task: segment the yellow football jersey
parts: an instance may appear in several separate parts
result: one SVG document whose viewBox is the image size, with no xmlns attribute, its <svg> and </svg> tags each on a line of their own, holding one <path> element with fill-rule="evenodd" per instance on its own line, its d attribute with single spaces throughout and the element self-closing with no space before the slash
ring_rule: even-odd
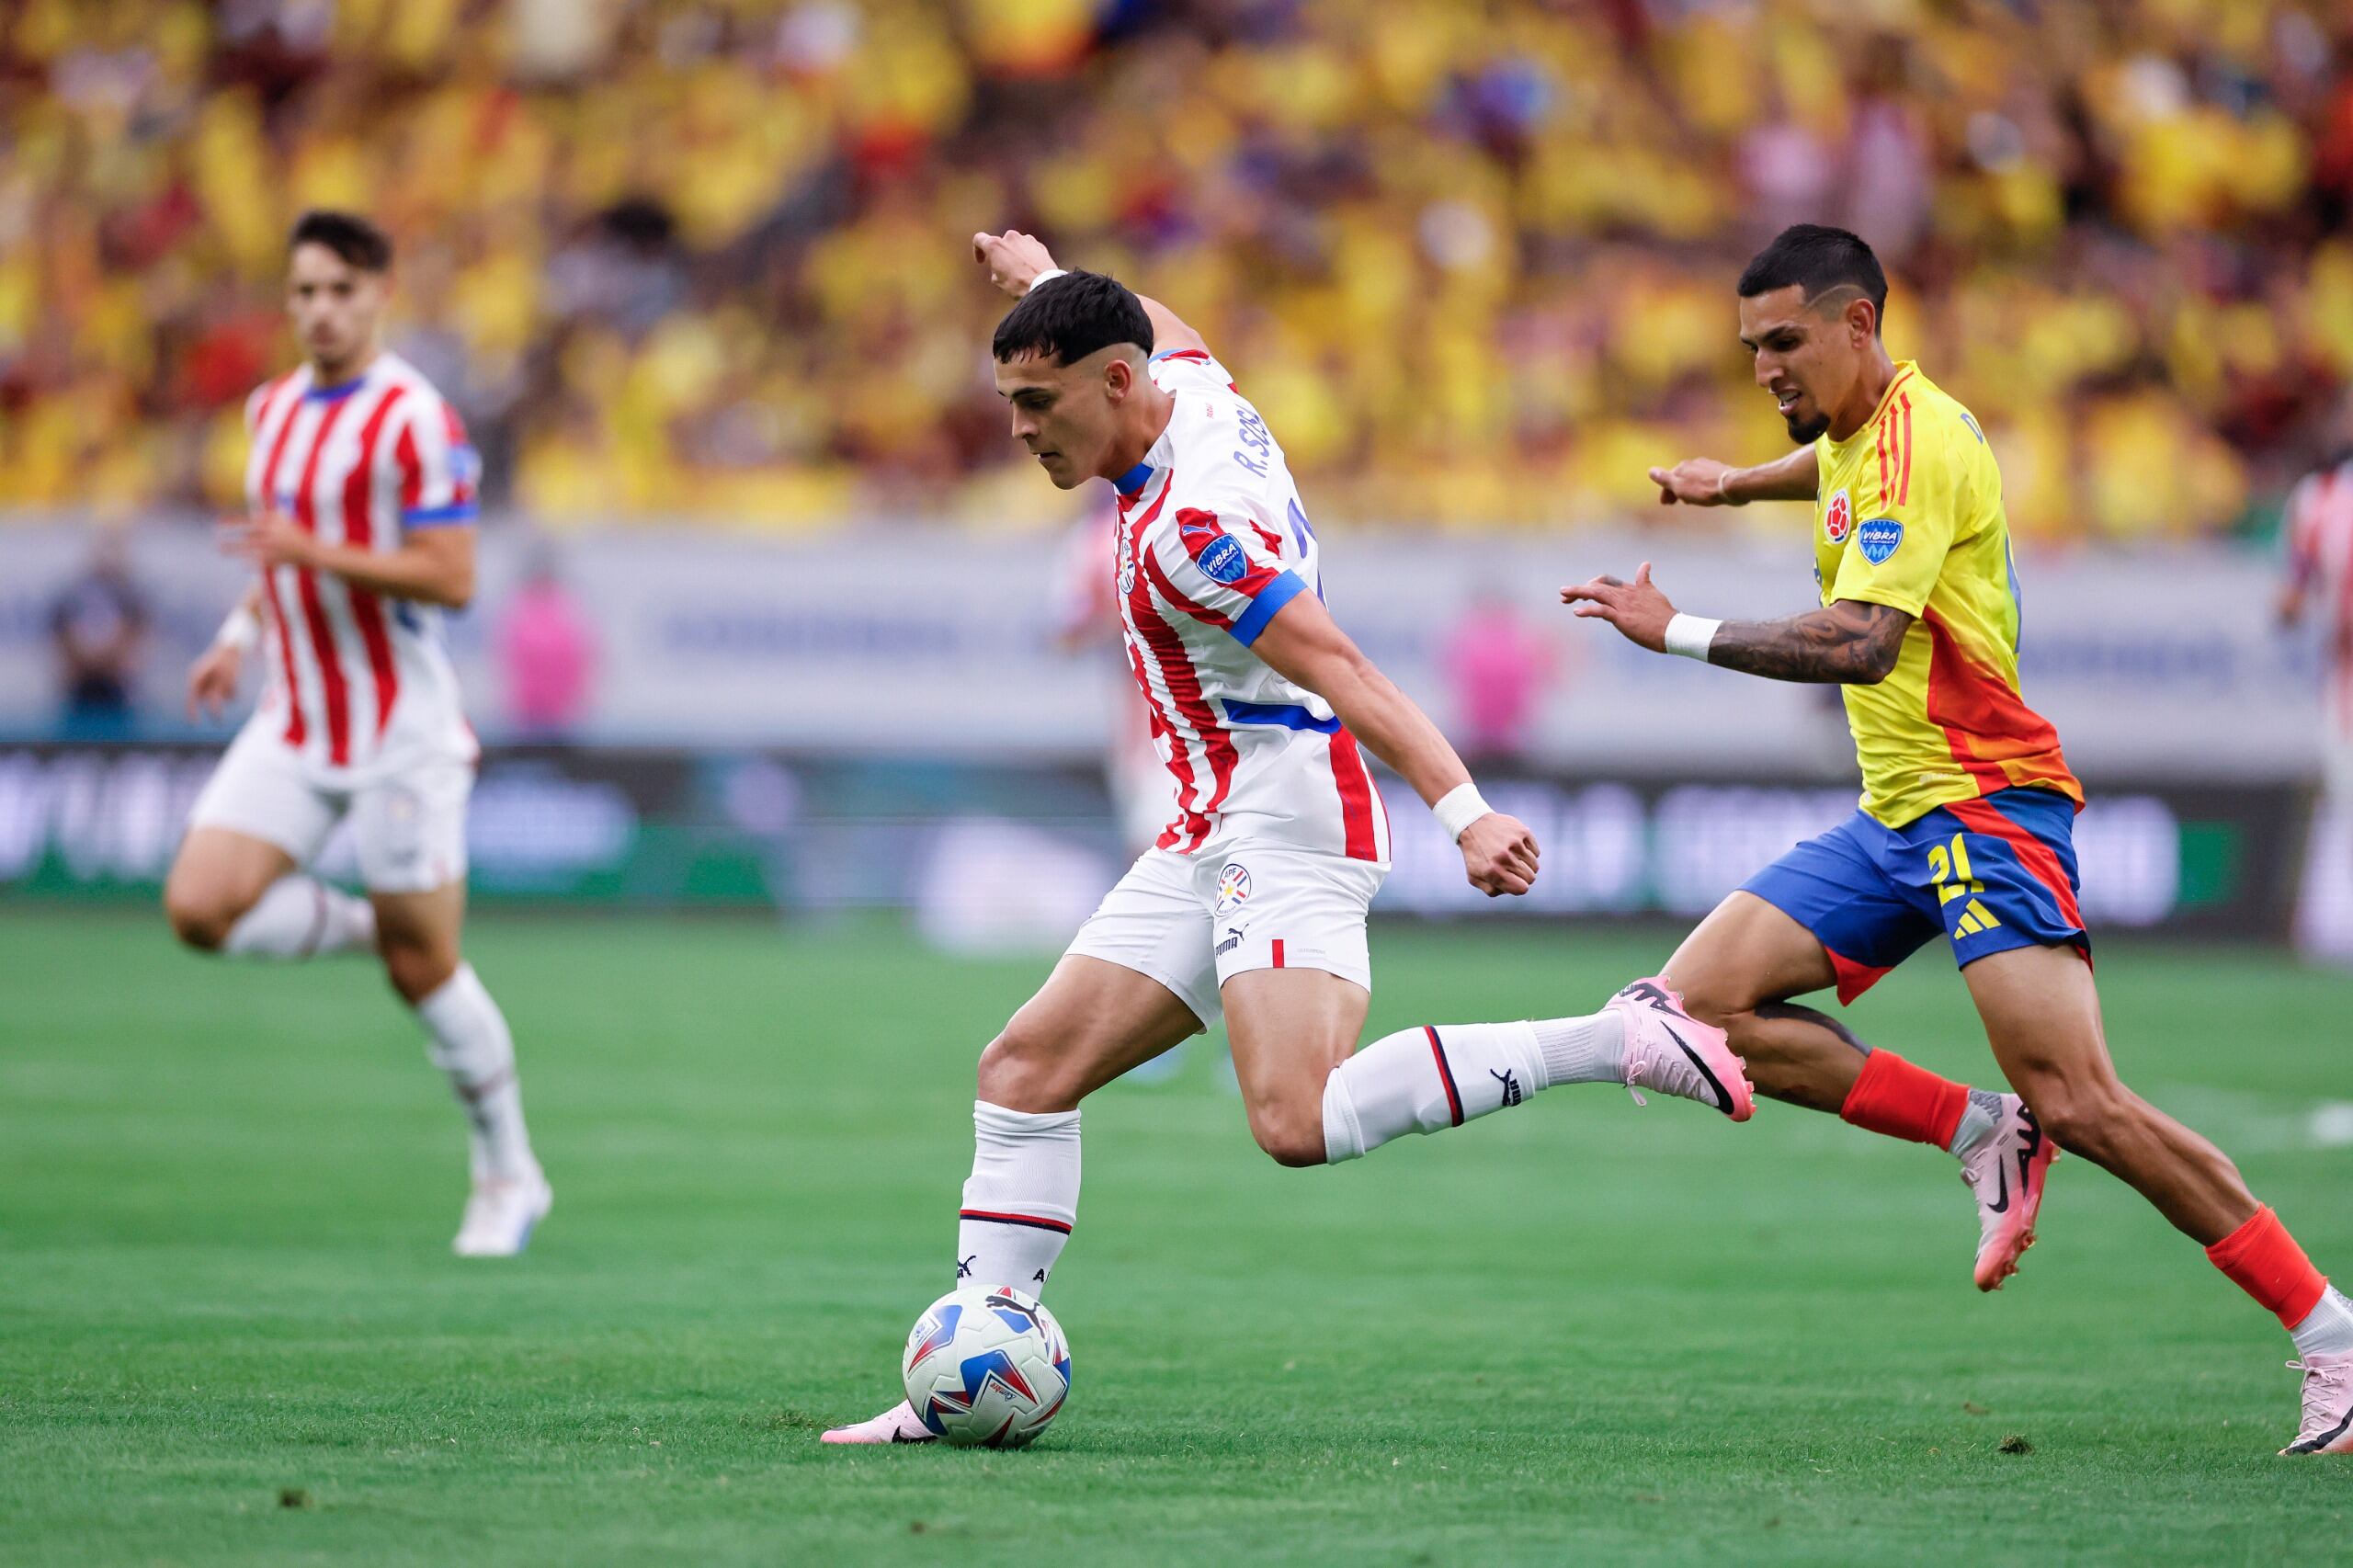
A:
<svg viewBox="0 0 2353 1568">
<path fill-rule="evenodd" d="M 2083 802 L 2082 790 L 2066 765 L 2054 729 L 2021 701 L 2018 673 L 2020 604 L 1996 462 L 1972 415 L 1905 361 L 1870 421 L 1845 441 L 1819 437 L 1815 556 L 1823 605 L 1846 598 L 1886 605 L 1913 614 L 1897 665 L 1884 683 L 1842 687 L 1864 781 L 1861 808 L 1887 826 L 1899 827 L 1939 806 L 2016 786 L 2048 788 Z"/>
</svg>

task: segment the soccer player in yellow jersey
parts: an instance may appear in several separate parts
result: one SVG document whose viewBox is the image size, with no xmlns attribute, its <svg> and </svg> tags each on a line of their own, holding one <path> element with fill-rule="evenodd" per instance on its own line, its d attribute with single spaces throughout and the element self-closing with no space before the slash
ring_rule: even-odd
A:
<svg viewBox="0 0 2353 1568">
<path fill-rule="evenodd" d="M 2137 1189 L 2293 1334 L 2304 1376 L 2302 1426 L 2288 1453 L 2353 1452 L 2353 1312 L 2218 1149 L 2129 1091 L 2109 1062 L 2077 899 L 2071 823 L 2084 798 L 2052 727 L 2023 702 L 2018 685 L 2019 601 L 1995 460 L 1972 415 L 1909 362 L 1893 362 L 1880 337 L 1887 281 L 1865 242 L 1842 230 L 1799 224 L 1752 260 L 1738 282 L 1740 333 L 1799 449 L 1750 469 L 1699 458 L 1651 472 L 1664 503 L 1718 506 L 1758 500 L 1812 500 L 1820 608 L 1773 621 L 1719 621 L 1678 613 L 1643 566 L 1631 584 L 1608 575 L 1562 592 L 1579 616 L 1606 619 L 1636 643 L 1756 676 L 1841 685 L 1865 787 L 1851 819 L 1791 851 L 1730 896 L 1683 942 L 1660 978 L 1699 1017 L 1724 1027 L 1758 1094 L 1840 1115 L 1864 1129 L 1938 1145 L 1959 1154 L 1982 1213 L 1976 1283 L 1997 1289 L 2031 1240 L 2046 1168 L 2060 1148 L 2084 1155 Z M 1861 1041 L 1831 1017 L 1789 999 L 1833 986 L 1846 1003 L 1938 934 L 1947 935 L 2012 1095 L 1973 1091 Z"/>
</svg>

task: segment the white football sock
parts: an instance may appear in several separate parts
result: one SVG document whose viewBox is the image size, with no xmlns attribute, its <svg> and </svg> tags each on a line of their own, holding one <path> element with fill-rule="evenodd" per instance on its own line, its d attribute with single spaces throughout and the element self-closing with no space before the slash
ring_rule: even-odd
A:
<svg viewBox="0 0 2353 1568">
<path fill-rule="evenodd" d="M 2312 1312 L 2290 1332 L 2299 1355 L 2353 1355 L 2353 1303 L 2332 1286 L 2325 1290 Z"/>
<path fill-rule="evenodd" d="M 1618 1012 L 1608 1009 L 1586 1017 L 1537 1020 L 1533 1024 L 1545 1069 L 1545 1087 L 1588 1082 L 1625 1083 L 1624 1020 Z"/>
<path fill-rule="evenodd" d="M 1965 1161 L 1984 1142 L 2000 1130 L 2003 1119 L 2001 1096 L 1994 1091 L 1971 1088 L 1964 1113 L 1948 1147 L 1949 1152 Z"/>
<path fill-rule="evenodd" d="M 960 1217 L 956 1275 L 958 1284 L 1008 1285 L 1040 1295 L 1074 1227 L 1080 1180 L 1080 1112 L 1027 1113 L 977 1100 L 974 1106 L 975 1152 L 972 1174 L 964 1186 Z"/>
<path fill-rule="evenodd" d="M 415 1013 L 429 1033 L 428 1058 L 446 1073 L 468 1118 L 472 1165 L 476 1179 L 512 1180 L 537 1172 L 523 1117 L 511 1033 L 500 1010 L 470 965 L 461 963 L 449 979 L 415 1006 Z"/>
<path fill-rule="evenodd" d="M 370 903 L 306 875 L 290 874 L 272 883 L 232 927 L 222 948 L 225 953 L 237 956 L 297 960 L 324 955 L 371 950 L 377 927 Z"/>
<path fill-rule="evenodd" d="M 1427 1133 L 1457 1125 L 1519 1102 L 1549 1082 L 1535 1025 L 1524 1022 L 1422 1027 L 1389 1035 L 1370 1044 L 1331 1072 L 1324 1087 L 1323 1114 L 1327 1164 L 1358 1157 L 1405 1133 Z"/>
</svg>

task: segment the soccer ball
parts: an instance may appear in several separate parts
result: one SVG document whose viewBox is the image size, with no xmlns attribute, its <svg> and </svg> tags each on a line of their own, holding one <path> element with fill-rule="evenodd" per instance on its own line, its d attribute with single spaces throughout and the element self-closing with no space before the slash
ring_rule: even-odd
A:
<svg viewBox="0 0 2353 1568">
<path fill-rule="evenodd" d="M 1067 1342 L 1057 1322 L 1034 1297 L 1010 1287 L 959 1289 L 930 1305 L 911 1331 L 903 1360 L 903 1378 L 910 1406 L 929 1430 L 952 1445 L 1018 1449 L 1036 1439 L 1061 1408 L 1069 1391 L 1071 1366 Z"/>
</svg>

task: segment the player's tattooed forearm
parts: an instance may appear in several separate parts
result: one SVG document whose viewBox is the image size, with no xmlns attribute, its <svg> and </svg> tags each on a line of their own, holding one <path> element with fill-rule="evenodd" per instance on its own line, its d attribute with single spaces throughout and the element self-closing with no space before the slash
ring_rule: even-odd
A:
<svg viewBox="0 0 2353 1568">
<path fill-rule="evenodd" d="M 1709 651 L 1709 663 L 1771 678 L 1798 682 L 1875 685 L 1893 670 L 1913 616 L 1889 606 L 1841 599 L 1824 608 L 1771 621 L 1725 621 L 1717 631 Z"/>
</svg>

